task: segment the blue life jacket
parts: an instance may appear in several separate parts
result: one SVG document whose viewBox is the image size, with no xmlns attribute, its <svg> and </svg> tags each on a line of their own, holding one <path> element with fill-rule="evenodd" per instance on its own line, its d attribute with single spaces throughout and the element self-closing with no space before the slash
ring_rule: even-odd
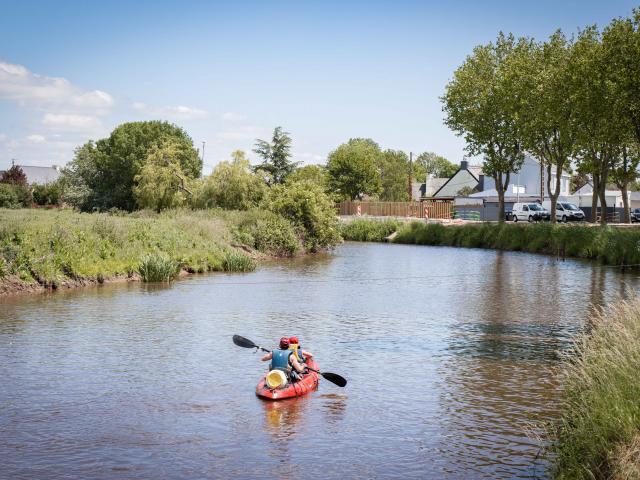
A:
<svg viewBox="0 0 640 480">
<path fill-rule="evenodd" d="M 272 350 L 272 356 L 271 369 L 277 369 L 286 371 L 290 369 L 289 359 L 290 355 L 294 353 L 292 350 Z"/>
</svg>

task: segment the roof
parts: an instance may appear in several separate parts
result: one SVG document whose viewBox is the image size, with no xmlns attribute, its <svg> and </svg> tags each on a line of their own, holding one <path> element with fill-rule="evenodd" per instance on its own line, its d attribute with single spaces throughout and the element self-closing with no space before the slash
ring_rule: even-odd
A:
<svg viewBox="0 0 640 480">
<path fill-rule="evenodd" d="M 37 166 L 31 166 L 17 165 L 25 174 L 27 178 L 27 183 L 32 184 L 45 184 L 55 182 L 60 176 L 60 168 L 56 166 L 45 167 Z M 4 171 L 3 169 L 0 173 L 1 175 Z"/>
<path fill-rule="evenodd" d="M 444 178 L 428 177 L 425 186 L 425 196 L 430 196 L 441 188 L 444 184 L 448 182 L 449 178 Z"/>
<path fill-rule="evenodd" d="M 478 179 L 479 179 L 480 175 L 483 175 L 483 169 L 482 165 L 471 165 L 466 169 L 469 170 L 472 174 L 472 175 Z"/>
<path fill-rule="evenodd" d="M 468 166 L 464 167 L 461 165 L 455 173 L 451 177 L 447 178 L 443 184 L 431 195 L 435 197 L 450 181 L 452 181 L 462 170 L 466 170 L 472 177 L 476 182 L 479 182 L 479 175 L 482 174 L 482 166 Z"/>
</svg>

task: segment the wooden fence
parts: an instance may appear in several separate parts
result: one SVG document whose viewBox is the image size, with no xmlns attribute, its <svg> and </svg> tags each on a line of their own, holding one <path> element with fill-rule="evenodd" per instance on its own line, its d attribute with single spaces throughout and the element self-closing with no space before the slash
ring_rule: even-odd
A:
<svg viewBox="0 0 640 480">
<path fill-rule="evenodd" d="M 449 219 L 452 217 L 452 200 L 425 200 L 423 201 L 401 202 L 353 201 L 348 201 L 340 202 L 336 207 L 339 215 L 346 216 L 352 215 L 385 216 L 405 217 Z"/>
</svg>

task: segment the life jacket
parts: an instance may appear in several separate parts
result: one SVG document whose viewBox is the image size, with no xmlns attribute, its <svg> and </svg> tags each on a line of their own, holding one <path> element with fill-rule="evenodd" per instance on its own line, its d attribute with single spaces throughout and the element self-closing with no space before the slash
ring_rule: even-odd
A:
<svg viewBox="0 0 640 480">
<path fill-rule="evenodd" d="M 300 348 L 299 344 L 290 344 L 289 349 L 293 351 L 294 352 L 296 357 L 299 361 L 303 362 L 304 360 L 302 353 L 302 349 Z"/>
<path fill-rule="evenodd" d="M 290 355 L 295 352 L 288 350 L 279 350 L 272 350 L 272 357 L 271 368 L 285 371 L 289 371 L 291 367 L 290 368 L 289 359 Z"/>
</svg>

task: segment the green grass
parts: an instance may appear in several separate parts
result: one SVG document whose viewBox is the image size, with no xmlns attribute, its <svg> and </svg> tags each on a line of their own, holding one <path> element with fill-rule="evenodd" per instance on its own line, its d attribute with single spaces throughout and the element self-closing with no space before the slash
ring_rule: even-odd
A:
<svg viewBox="0 0 640 480">
<path fill-rule="evenodd" d="M 552 474 L 558 479 L 640 479 L 640 298 L 628 302 L 616 305 L 593 315 L 589 323 L 590 329 L 576 341 L 575 350 L 567 356 L 560 370 L 564 385 L 562 417 L 549 429 L 550 452 L 554 467 Z"/>
<path fill-rule="evenodd" d="M 132 276 L 137 272 L 150 281 L 164 281 L 173 275 L 175 265 L 191 272 L 222 271 L 247 271 L 256 268 L 255 260 L 234 248 L 236 224 L 216 211 L 170 211 L 160 214 L 145 211 L 119 215 L 79 213 L 69 210 L 48 211 L 27 209 L 17 210 L 0 209 L 0 278 L 10 276 L 28 283 L 36 282 L 53 289 L 68 280 L 91 280 L 100 281 L 118 276 Z"/>
<path fill-rule="evenodd" d="M 344 240 L 381 242 L 392 233 L 396 231 L 401 223 L 394 219 L 382 220 L 377 220 L 357 219 L 340 224 L 340 232 Z"/>
</svg>

